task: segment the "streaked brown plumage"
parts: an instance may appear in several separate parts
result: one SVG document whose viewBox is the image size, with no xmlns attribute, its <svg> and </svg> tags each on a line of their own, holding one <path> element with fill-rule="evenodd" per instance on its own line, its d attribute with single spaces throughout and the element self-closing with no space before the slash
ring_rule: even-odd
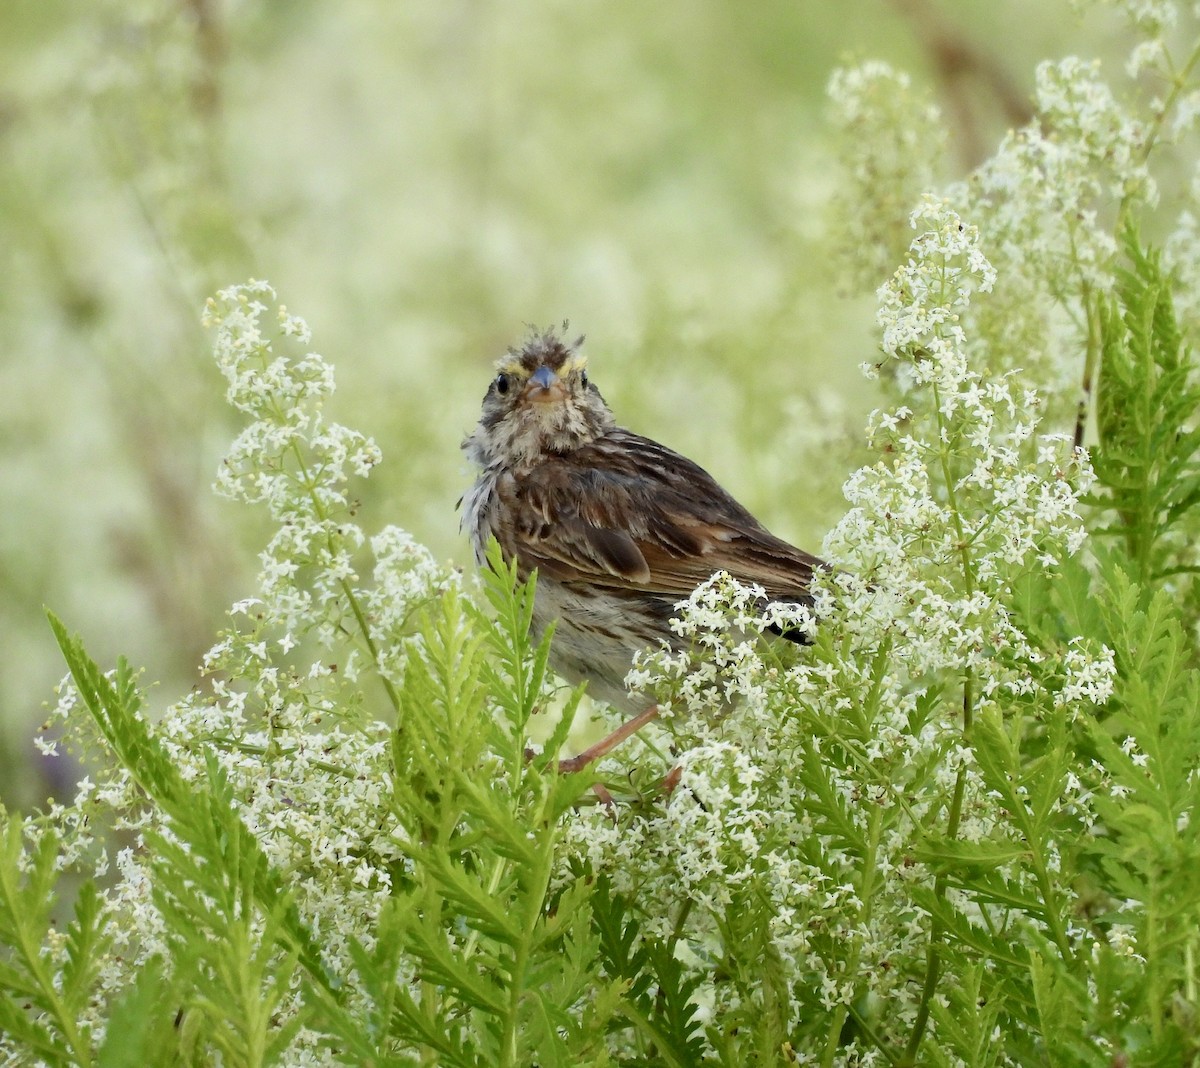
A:
<svg viewBox="0 0 1200 1068">
<path fill-rule="evenodd" d="M 520 349 L 507 352 L 484 399 L 480 423 L 462 447 L 482 470 L 463 500 L 462 526 L 471 539 L 477 561 L 482 564 L 489 536 L 495 536 L 507 559 L 516 559 L 522 576 L 538 570 L 534 624 L 538 629 L 557 619 L 551 663 L 568 680 L 589 679 L 589 694 L 631 708 L 623 682 L 637 649 L 679 640 L 668 627 L 676 605 L 719 569 L 741 581 L 761 585 L 770 600 L 807 603 L 813 571 L 821 561 L 772 535 L 701 467 L 657 442 L 617 426 L 599 391 L 588 379 L 579 339 L 571 343 L 553 331 L 532 334 Z"/>
</svg>

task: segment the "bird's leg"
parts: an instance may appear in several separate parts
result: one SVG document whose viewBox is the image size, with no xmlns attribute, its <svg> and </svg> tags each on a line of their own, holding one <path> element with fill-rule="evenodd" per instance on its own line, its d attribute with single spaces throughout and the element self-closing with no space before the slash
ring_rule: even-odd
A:
<svg viewBox="0 0 1200 1068">
<path fill-rule="evenodd" d="M 669 796 L 680 783 L 682 775 L 682 766 L 676 765 L 662 780 L 660 784 L 660 788 L 663 794 Z"/>
<path fill-rule="evenodd" d="M 659 705 L 653 705 L 623 724 L 607 736 L 576 756 L 559 762 L 558 766 L 560 773 L 571 774 L 581 771 L 590 764 L 606 755 L 613 749 L 659 716 Z"/>
</svg>

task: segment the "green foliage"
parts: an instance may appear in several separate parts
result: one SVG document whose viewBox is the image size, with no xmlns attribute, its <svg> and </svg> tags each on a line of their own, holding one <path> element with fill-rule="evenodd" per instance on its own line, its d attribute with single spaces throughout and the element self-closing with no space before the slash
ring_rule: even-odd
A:
<svg viewBox="0 0 1200 1068">
<path fill-rule="evenodd" d="M 494 553 L 485 591 L 491 614 L 452 591 L 423 611 L 403 681 L 400 715 L 392 737 L 393 792 L 388 807 L 401 857 L 394 893 L 350 947 L 353 975 L 333 972 L 314 933 L 298 914 L 293 894 L 238 814 L 238 801 L 218 758 L 208 752 L 201 779 L 187 781 L 143 716 L 134 674 L 124 661 L 106 676 L 52 615 L 51 622 L 81 697 L 111 751 L 164 822 L 144 836 L 160 945 L 131 989 L 112 1006 L 108 1039 L 95 1050 L 73 1021 L 95 992 L 110 919 L 90 882 L 79 894 L 58 984 L 37 955 L 46 938 L 60 844 L 51 832 L 41 836 L 29 876 L 21 877 L 23 823 L 11 821 L 0 885 L 6 896 L 4 943 L 21 952 L 2 974 L 10 1035 L 57 1063 L 135 1064 L 139 1057 L 201 1063 L 217 1052 L 226 1064 L 278 1064 L 302 1027 L 321 1026 L 329 1046 L 360 1063 L 413 1063 L 396 1050 L 418 1046 L 436 1052 L 440 1063 L 459 1065 L 604 1063 L 602 1040 L 620 989 L 577 1012 L 591 979 L 598 946 L 584 882 L 564 888 L 553 881 L 562 818 L 587 788 L 586 779 L 559 777 L 552 751 L 529 759 L 526 728 L 544 702 L 548 635 L 533 643 L 528 634 L 534 592 Z M 564 738 L 581 693 L 569 696 L 554 737 Z"/>
<path fill-rule="evenodd" d="M 1200 394 L 1192 361 L 1182 222 L 1164 251 L 1143 248 L 1126 221 L 1151 204 L 1146 157 L 1164 124 L 1132 125 L 1093 67 L 1069 59 L 1038 71 L 1038 121 L 1012 134 L 968 186 L 919 202 L 907 258 L 880 292 L 886 403 L 868 427 L 876 459 L 846 480 L 847 513 L 828 536 L 813 608 L 763 607 L 761 594 L 718 574 L 678 607 L 681 650 L 647 650 L 633 666 L 633 688 L 661 704 L 661 721 L 584 775 L 559 771 L 585 696 L 559 687 L 549 669 L 553 632 L 532 633 L 536 580 L 524 585 L 493 543 L 475 589 L 395 527 L 367 537 L 350 486 L 381 461 L 374 442 L 323 417 L 333 370 L 308 347 L 307 324 L 278 307 L 278 338 L 263 323 L 275 295 L 264 282 L 224 290 L 207 308 L 232 405 L 252 417 L 222 468 L 221 487 L 274 522 L 255 595 L 238 602 L 192 693 L 152 715 L 126 660 L 105 673 L 53 615 L 50 622 L 71 675 L 53 722 L 73 742 L 100 740 L 105 758 L 72 803 L 6 822 L 0 847 L 0 1053 L 10 1064 L 365 1064 L 399 1066 L 989 1065 L 1199 1064 L 1200 653 L 1193 583 Z M 1099 375 L 1095 467 L 1071 447 L 1062 371 L 1085 388 Z M 873 170 L 908 195 L 903 106 L 865 116 L 889 133 Z M 812 645 L 782 652 L 759 640 L 771 627 L 811 631 Z M 869 110 L 892 79 L 840 83 Z M 869 218 L 883 248 L 896 238 L 887 196 Z M 1049 339 L 1018 371 L 1014 341 Z M 1174 68 L 1171 104 L 1187 89 L 1194 60 Z M 1115 187 L 1122 206 L 1106 223 L 1097 204 Z M 1123 267 L 1110 234 L 1124 232 Z"/>
<path fill-rule="evenodd" d="M 779 823 L 783 835 L 731 882 L 669 897 L 579 855 L 582 812 L 637 836 L 655 821 L 726 804 L 701 777 L 616 812 L 590 804 L 587 776 L 560 776 L 556 762 L 582 695 L 568 694 L 546 746 L 533 748 L 529 728 L 548 709 L 550 634 L 530 635 L 535 584 L 522 585 L 492 545 L 479 605 L 457 587 L 413 591 L 400 676 L 390 688 L 398 703 L 379 818 L 388 828 L 390 890 L 369 913 L 343 920 L 313 910 L 245 819 L 255 781 L 232 774 L 228 734 L 201 739 L 183 766 L 177 741 L 147 723 L 135 675 L 124 661 L 106 675 L 53 615 L 50 619 L 81 701 L 137 797 L 147 893 L 135 943 L 92 880 L 77 891 L 74 918 L 57 939 L 49 922 L 64 844 L 49 824 L 9 821 L 0 873 L 4 1029 L 19 1046 L 52 1064 L 287 1063 L 298 1046 L 346 1063 L 479 1065 L 670 1065 L 779 1063 L 808 1048 L 829 1064 L 872 1048 L 894 1063 L 1088 1063 L 1099 1044 L 1151 1064 L 1185 1063 L 1198 1053 L 1194 985 L 1200 856 L 1194 821 L 1200 753 L 1200 686 L 1191 643 L 1168 592 L 1139 584 L 1125 552 L 1098 555 L 1095 574 L 1066 557 L 1054 578 L 1029 570 L 1013 583 L 1013 611 L 1040 652 L 1025 663 L 1037 683 L 1002 700 L 980 698 L 979 668 L 930 675 L 905 698 L 896 692 L 897 641 L 882 639 L 865 659 L 827 626 L 809 654 L 832 692 L 858 693 L 854 702 L 814 702 L 804 679 L 775 658 L 746 662 L 781 682 L 787 729 L 777 738 L 799 807 Z M 1082 639 L 1112 649 L 1115 685 L 1102 713 L 1063 712 L 1086 664 L 1066 655 Z M 802 918 L 803 950 L 781 948 L 780 865 L 798 865 L 822 891 L 790 899 Z M 119 937 L 139 964 L 122 991 L 109 996 Z M 735 861 L 741 847 L 716 827 L 691 830 Z M 875 931 L 899 921 L 910 944 L 880 945 Z M 346 923 L 344 952 L 332 952 L 320 925 Z M 877 751 L 884 737 L 910 738 L 904 761 Z M 891 880 L 897 860 L 921 877 Z M 1165 315 L 1157 328 L 1163 348 L 1173 324 Z"/>
<path fill-rule="evenodd" d="M 282 1029 L 273 1022 L 280 1005 L 288 998 L 296 960 L 303 960 L 309 973 L 327 986 L 318 947 L 300 920 L 280 875 L 237 814 L 234 797 L 219 763 L 207 758 L 205 780 L 186 783 L 163 746 L 140 715 L 141 699 L 128 663 L 121 661 L 111 679 L 102 672 L 53 614 L 49 619 L 82 698 L 113 753 L 168 822 L 146 840 L 153 860 L 153 899 L 165 926 L 176 985 L 187 993 L 177 1008 L 155 999 L 152 1013 L 177 1012 L 184 1018 L 177 1030 L 183 1051 L 195 1042 L 185 1016 L 197 1013 L 208 1043 L 231 1065 L 275 1064 L 303 1019 L 295 1013 Z M 131 1004 L 140 1009 L 153 994 L 134 990 Z M 150 1028 L 144 1023 L 134 1032 L 137 1044 L 148 1041 Z M 161 966 L 151 958 L 150 967 L 157 971 Z"/>
<path fill-rule="evenodd" d="M 53 833 L 44 833 L 28 852 L 23 848 L 23 825 L 6 814 L 0 857 L 0 943 L 5 953 L 0 959 L 0 1028 L 30 1053 L 53 1065 L 94 1064 L 90 1027 L 79 1022 L 91 996 L 102 953 L 107 948 L 106 923 L 94 885 L 86 882 L 77 895 L 74 918 L 69 926 L 62 952 L 61 973 L 49 967 L 44 955 L 51 933 L 51 916 L 59 874 L 59 843 Z"/>
<path fill-rule="evenodd" d="M 9 820 L 0 864 L 0 1009 L 10 1045 L 55 1064 L 289 1064 L 299 1050 L 330 1063 L 485 1065 L 731 1065 L 787 1063 L 805 1053 L 826 1065 L 877 1055 L 892 1064 L 1092 1063 L 1098 1048 L 1148 1064 L 1190 1063 L 1200 1052 L 1194 972 L 1199 913 L 1200 678 L 1167 567 L 1142 568 L 1167 550 L 1140 551 L 1140 534 L 1096 550 L 1086 562 L 1064 550 L 1071 529 L 1020 525 L 970 484 L 973 407 L 941 405 L 928 417 L 941 428 L 928 477 L 945 479 L 944 556 L 927 506 L 904 565 L 931 569 L 932 588 L 900 571 L 913 604 L 963 596 L 966 615 L 994 629 L 985 659 L 970 636 L 961 661 L 933 647 L 919 656 L 903 615 L 871 631 L 881 592 L 901 580 L 880 568 L 862 615 L 824 622 L 800 662 L 760 653 L 724 626 L 751 618 L 737 588 L 717 582 L 682 613 L 682 629 L 697 637 L 680 670 L 664 665 L 667 693 L 698 706 L 674 729 L 680 765 L 642 746 L 630 782 L 668 781 L 631 802 L 557 770 L 583 691 L 555 693 L 548 665 L 553 633 L 531 634 L 536 582 L 523 585 L 493 543 L 476 598 L 445 581 L 396 534 L 373 541 L 387 598 L 346 574 L 347 553 L 333 547 L 361 542 L 336 508 L 320 505 L 329 564 L 309 556 L 295 579 L 271 557 L 280 624 L 294 626 L 292 581 L 340 593 L 328 598 L 326 638 L 365 654 L 366 673 L 340 710 L 327 696 L 325 664 L 281 677 L 268 654 L 272 605 L 244 633 L 229 632 L 219 656 L 246 679 L 245 693 L 220 680 L 223 703 L 183 702 L 158 727 L 147 720 L 135 674 L 124 660 L 105 674 L 54 616 L 51 620 L 81 705 L 112 757 L 114 807 L 137 833 L 136 882 L 104 883 L 103 867 L 76 892 L 73 918 L 60 936 L 50 921 L 64 856 L 80 864 L 89 843 L 64 811 L 28 821 Z M 273 777 L 306 774 L 281 760 L 304 752 L 309 731 L 304 718 L 290 726 L 285 700 L 315 719 L 337 719 L 313 766 L 345 788 L 356 775 L 349 736 L 361 731 L 367 684 L 394 711 L 378 776 L 356 804 L 380 831 L 372 840 L 288 858 Z M 1118 292 L 1119 321 L 1130 326 L 1111 352 L 1144 368 L 1182 359 L 1153 256 L 1128 246 L 1136 271 Z M 1109 478 L 1114 495 L 1182 501 L 1189 463 L 1161 463 L 1146 478 Z M 1119 456 L 1148 456 L 1170 436 L 1161 417 L 1127 418 Z M 701 710 L 714 685 L 737 687 L 743 702 L 729 716 L 709 720 Z M 1152 546 L 1165 546 L 1187 517 L 1143 508 Z M 249 691 L 260 699 L 266 744 L 239 730 Z M 311 476 L 296 484 L 299 514 L 331 498 Z M 1026 538 L 1054 567 L 1008 564 L 1015 541 Z M 558 715 L 539 747 L 530 736 L 539 717 Z M 976 617 L 981 593 L 1003 600 L 994 615 Z M 188 735 L 190 717 L 225 725 Z M 282 785 L 282 798 L 306 796 L 301 780 Z M 874 470 L 883 491 L 903 468 Z M 85 791 L 80 813 L 105 814 Z M 960 388 L 943 375 L 938 396 Z"/>
<path fill-rule="evenodd" d="M 1136 579 L 1144 585 L 1172 574 L 1197 570 L 1191 560 L 1192 512 L 1200 498 L 1200 430 L 1195 417 L 1200 404 L 1200 385 L 1174 313 L 1171 285 L 1161 263 L 1161 255 L 1143 250 L 1132 227 L 1125 234 L 1124 250 L 1129 264 L 1117 272 L 1116 295 L 1101 304 L 1102 359 L 1098 398 L 1099 443 L 1093 451 L 1093 466 L 1105 493 L 1096 502 L 1116 512 L 1116 523 L 1097 527 L 1093 534 L 1121 536 Z"/>
<path fill-rule="evenodd" d="M 690 1000 L 699 984 L 698 978 L 687 978 L 673 954 L 674 945 L 641 932 L 636 909 L 622 894 L 614 893 L 609 877 L 600 875 L 591 888 L 592 923 L 598 938 L 597 959 L 603 977 L 622 993 L 618 1015 L 636 1032 L 642 1053 L 625 1064 L 663 1064 L 683 1068 L 701 1063 L 705 1046 L 695 1019 L 696 1007 Z"/>
<path fill-rule="evenodd" d="M 1106 833 L 1084 840 L 1081 861 L 1094 873 L 1095 884 L 1108 898 L 1101 920 L 1129 932 L 1144 953 L 1138 981 L 1121 991 L 1129 1000 L 1127 1022 L 1114 1019 L 1109 1026 L 1124 1028 L 1127 1044 L 1144 1049 L 1147 1063 L 1187 1063 L 1200 1053 L 1195 964 L 1200 944 L 1200 902 L 1194 874 L 1200 869 L 1200 829 L 1196 821 L 1200 791 L 1200 673 L 1194 667 L 1194 641 L 1184 634 L 1172 596 L 1160 590 L 1142 607 L 1145 597 L 1120 570 L 1112 575 L 1109 595 L 1103 602 L 1123 683 L 1114 696 L 1112 717 L 1085 723 L 1096 760 L 1105 768 L 1104 791 L 1096 794 L 1095 809 Z"/>
<path fill-rule="evenodd" d="M 594 1044 L 604 1019 L 578 1023 L 570 1015 L 585 991 L 595 945 L 587 924 L 585 887 L 552 888 L 561 819 L 587 784 L 559 777 L 551 760 L 526 761 L 526 727 L 543 693 L 548 638 L 533 646 L 527 637 L 534 588 L 522 586 L 494 549 L 486 593 L 496 613 L 495 625 L 452 592 L 424 617 L 419 631 L 420 655 L 410 658 L 401 689 L 401 709 L 393 740 L 395 839 L 407 863 L 380 921 L 379 945 L 389 952 L 374 959 L 363 942 L 354 949 L 385 1038 L 429 1046 L 446 1065 L 573 1064 Z M 362 1027 L 355 1018 L 339 1015 L 337 1033 L 350 1044 Z M 395 983 L 397 968 L 412 974 L 419 994 Z M 568 703 L 567 721 L 579 697 Z"/>
</svg>

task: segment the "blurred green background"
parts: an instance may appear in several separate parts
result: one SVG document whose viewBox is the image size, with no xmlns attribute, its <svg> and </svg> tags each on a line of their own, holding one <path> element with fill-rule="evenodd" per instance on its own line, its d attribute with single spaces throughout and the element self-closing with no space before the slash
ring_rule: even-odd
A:
<svg viewBox="0 0 1200 1068">
<path fill-rule="evenodd" d="M 457 446 L 473 425 L 493 360 L 532 325 L 563 321 L 587 335 L 592 373 L 621 421 L 698 459 L 779 534 L 815 549 L 840 510 L 839 493 L 871 395 L 856 369 L 875 352 L 873 295 L 844 294 L 833 264 L 828 202 L 839 181 L 823 92 L 833 67 L 848 58 L 884 57 L 927 86 L 952 123 L 945 173 L 952 178 L 989 151 L 1030 93 L 1036 60 L 1067 54 L 1118 56 L 1124 48 L 1116 18 L 1080 20 L 1063 0 L 904 0 L 608 1 L 318 0 L 4 0 L 0 8 L 0 378 L 3 515 L 0 519 L 0 800 L 35 805 L 72 772 L 40 760 L 29 742 L 63 669 L 41 612 L 51 606 L 106 664 L 122 653 L 146 667 L 159 704 L 188 688 L 231 600 L 252 592 L 263 519 L 211 495 L 212 472 L 237 428 L 198 321 L 206 294 L 251 276 L 267 278 L 314 330 L 314 347 L 335 364 L 340 388 L 328 415 L 376 438 L 386 462 L 361 490 L 363 525 L 401 524 L 445 558 L 469 561 L 453 505 L 471 478 Z"/>
</svg>

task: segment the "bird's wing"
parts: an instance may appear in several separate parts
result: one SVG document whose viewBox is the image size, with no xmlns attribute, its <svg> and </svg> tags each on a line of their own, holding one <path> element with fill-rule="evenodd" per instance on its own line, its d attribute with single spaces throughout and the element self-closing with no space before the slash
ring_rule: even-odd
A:
<svg viewBox="0 0 1200 1068">
<path fill-rule="evenodd" d="M 499 481 L 496 502 L 507 521 L 499 523 L 501 545 L 525 565 L 564 582 L 578 581 L 685 597 L 716 570 L 725 570 L 741 582 L 761 584 L 771 598 L 805 599 L 814 569 L 823 566 L 820 560 L 771 535 L 702 468 L 658 443 L 618 429 L 564 457 L 536 466 L 531 472 Z"/>
</svg>

